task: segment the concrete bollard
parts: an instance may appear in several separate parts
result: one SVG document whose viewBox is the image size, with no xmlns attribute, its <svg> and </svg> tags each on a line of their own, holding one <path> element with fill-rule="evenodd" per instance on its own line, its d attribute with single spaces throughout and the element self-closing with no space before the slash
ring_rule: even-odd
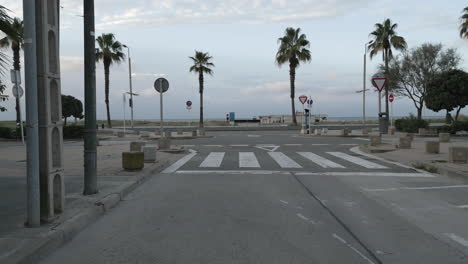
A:
<svg viewBox="0 0 468 264">
<path fill-rule="evenodd" d="M 322 128 L 321 134 L 322 133 L 324 135 L 326 135 L 328 132 L 328 128 Z"/>
<path fill-rule="evenodd" d="M 427 135 L 427 130 L 424 128 L 419 128 L 418 130 L 418 134 L 421 136 L 423 136 Z"/>
<path fill-rule="evenodd" d="M 142 147 L 147 143 L 139 141 L 133 141 L 135 142 L 130 142 L 130 151 L 142 152 L 140 151 L 142 151 Z"/>
<path fill-rule="evenodd" d="M 122 165 L 123 169 L 128 170 L 140 170 L 144 168 L 144 153 L 142 152 L 123 152 L 122 155 Z"/>
<path fill-rule="evenodd" d="M 200 128 L 199 130 L 198 128 L 198 136 L 205 136 L 206 135 L 205 130 L 204 128 Z"/>
<path fill-rule="evenodd" d="M 171 142 L 170 138 L 165 137 L 161 137 L 159 140 L 159 149 L 164 150 L 166 149 L 170 149 L 171 146 Z"/>
<path fill-rule="evenodd" d="M 395 127 L 389 127 L 388 130 L 388 135 L 394 135 L 396 130 Z"/>
<path fill-rule="evenodd" d="M 125 133 L 122 131 L 118 131 L 117 133 L 117 137 L 121 138 L 125 137 Z"/>
<path fill-rule="evenodd" d="M 197 131 L 196 130 L 192 130 L 191 133 L 192 133 L 192 137 L 196 137 L 197 135 Z"/>
<path fill-rule="evenodd" d="M 439 133 L 439 142 L 444 143 L 450 142 L 450 133 Z"/>
<path fill-rule="evenodd" d="M 372 135 L 374 136 L 370 136 L 370 145 L 372 146 L 376 146 L 380 145 L 382 141 L 381 142 L 381 137 L 379 134 L 378 136 Z"/>
<path fill-rule="evenodd" d="M 411 138 L 407 136 L 408 137 L 400 137 L 399 140 L 399 148 L 402 149 L 411 149 L 412 144 L 412 140 Z"/>
<path fill-rule="evenodd" d="M 144 162 L 147 163 L 152 163 L 156 162 L 156 154 L 157 150 L 156 147 L 152 147 L 146 146 L 148 147 L 143 147 L 144 158 Z"/>
<path fill-rule="evenodd" d="M 440 151 L 440 143 L 437 141 L 426 141 L 425 143 L 425 147 L 426 153 L 431 154 L 438 154 Z"/>
<path fill-rule="evenodd" d="M 319 129 L 315 129 L 314 134 L 318 136 L 322 135 L 321 134 L 321 130 Z"/>
<path fill-rule="evenodd" d="M 452 163 L 459 163 L 466 164 L 468 159 L 468 148 L 466 147 L 456 147 L 453 146 L 449 147 L 449 162 Z"/>
</svg>

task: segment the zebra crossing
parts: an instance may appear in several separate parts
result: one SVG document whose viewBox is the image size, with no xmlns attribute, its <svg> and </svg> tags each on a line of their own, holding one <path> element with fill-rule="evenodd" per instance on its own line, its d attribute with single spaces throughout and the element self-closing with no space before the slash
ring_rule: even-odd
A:
<svg viewBox="0 0 468 264">
<path fill-rule="evenodd" d="M 203 152 L 199 153 L 194 151 L 181 161 L 177 162 L 165 171 L 170 173 L 174 172 L 183 167 L 197 168 L 202 169 L 218 169 L 222 168 L 241 169 L 287 169 L 298 170 L 308 168 L 337 169 L 342 171 L 342 169 L 357 168 L 372 170 L 384 170 L 390 168 L 384 165 L 377 160 L 371 160 L 367 157 L 355 155 L 337 151 L 320 153 L 308 152 L 282 152 L 278 151 L 262 152 L 245 151 L 237 152 Z"/>
</svg>

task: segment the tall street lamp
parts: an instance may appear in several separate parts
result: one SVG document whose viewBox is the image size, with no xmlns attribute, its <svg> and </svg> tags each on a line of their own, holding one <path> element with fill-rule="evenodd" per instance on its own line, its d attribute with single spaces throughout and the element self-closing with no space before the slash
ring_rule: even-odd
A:
<svg viewBox="0 0 468 264">
<path fill-rule="evenodd" d="M 130 95 L 129 103 L 130 109 L 131 107 L 131 127 L 134 128 L 134 123 L 133 102 L 133 96 L 138 94 L 134 94 L 132 90 L 132 75 L 131 64 L 130 49 L 127 45 L 123 44 L 123 48 L 127 48 L 128 54 L 129 72 L 129 88 L 130 90 L 128 94 Z"/>
<path fill-rule="evenodd" d="M 366 95 L 365 97 L 366 91 L 370 90 L 368 89 L 366 89 L 366 64 L 367 48 L 367 44 L 365 44 L 364 54 L 363 72 L 363 90 L 356 91 L 356 93 L 363 93 L 363 132 L 366 128 L 366 111 L 365 107 Z"/>
</svg>

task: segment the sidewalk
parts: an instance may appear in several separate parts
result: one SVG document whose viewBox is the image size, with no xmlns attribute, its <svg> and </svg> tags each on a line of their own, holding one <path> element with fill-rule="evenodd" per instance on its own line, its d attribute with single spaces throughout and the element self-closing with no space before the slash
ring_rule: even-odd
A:
<svg viewBox="0 0 468 264">
<path fill-rule="evenodd" d="M 21 143 L 11 142 L 0 142 L 0 220 L 0 263 L 35 263 L 38 257 L 48 253 L 70 239 L 78 232 L 118 203 L 124 196 L 135 188 L 146 179 L 159 171 L 171 162 L 180 158 L 183 154 L 172 154 L 157 152 L 157 163 L 145 163 L 145 168 L 138 172 L 128 172 L 121 169 L 121 153 L 130 149 L 127 141 L 117 142 L 107 142 L 98 147 L 98 179 L 99 193 L 91 196 L 83 196 L 83 141 L 64 141 L 65 190 L 66 194 L 65 201 L 65 212 L 52 223 L 45 224 L 39 228 L 25 228 L 24 223 L 26 216 L 26 155 L 25 148 Z M 155 140 L 147 144 L 156 144 Z"/>
</svg>

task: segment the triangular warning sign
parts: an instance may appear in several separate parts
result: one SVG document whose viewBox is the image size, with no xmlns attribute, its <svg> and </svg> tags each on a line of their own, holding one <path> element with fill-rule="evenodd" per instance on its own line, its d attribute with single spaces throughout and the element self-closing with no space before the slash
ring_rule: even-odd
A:
<svg viewBox="0 0 468 264">
<path fill-rule="evenodd" d="M 382 91 L 386 84 L 387 80 L 386 78 L 374 78 L 373 77 L 372 82 L 374 86 L 375 87 L 380 91 Z"/>
</svg>

